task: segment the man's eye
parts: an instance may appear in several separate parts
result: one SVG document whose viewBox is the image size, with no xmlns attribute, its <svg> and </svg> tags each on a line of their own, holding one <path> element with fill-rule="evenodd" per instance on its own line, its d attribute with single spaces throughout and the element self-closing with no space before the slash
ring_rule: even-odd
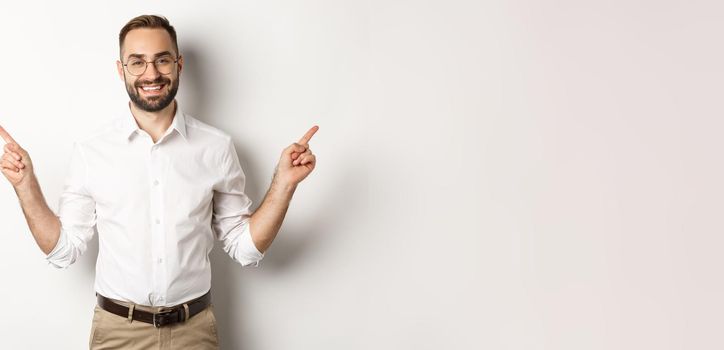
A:
<svg viewBox="0 0 724 350">
<path fill-rule="evenodd" d="M 142 61 L 133 61 L 129 62 L 129 65 L 133 67 L 140 67 L 144 65 L 144 62 Z"/>
<path fill-rule="evenodd" d="M 171 62 L 170 58 L 159 58 L 156 62 L 163 65 L 165 64 L 169 64 Z"/>
</svg>

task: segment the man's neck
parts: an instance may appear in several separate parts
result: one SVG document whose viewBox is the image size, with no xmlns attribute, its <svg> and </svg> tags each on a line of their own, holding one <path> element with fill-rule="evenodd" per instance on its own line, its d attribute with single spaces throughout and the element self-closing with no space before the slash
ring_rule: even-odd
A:
<svg viewBox="0 0 724 350">
<path fill-rule="evenodd" d="M 172 123 L 175 114 L 177 101 L 175 99 L 173 102 L 161 110 L 156 112 L 150 112 L 139 109 L 135 104 L 129 101 L 130 110 L 140 128 L 148 133 L 152 138 L 155 143 L 161 136 L 162 136 Z"/>
</svg>

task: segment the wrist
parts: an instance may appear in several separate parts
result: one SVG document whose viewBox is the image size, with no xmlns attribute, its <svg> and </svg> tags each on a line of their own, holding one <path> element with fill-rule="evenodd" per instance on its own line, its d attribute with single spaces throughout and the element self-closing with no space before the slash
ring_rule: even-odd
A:
<svg viewBox="0 0 724 350">
<path fill-rule="evenodd" d="M 13 186 L 16 192 L 19 193 L 25 193 L 33 191 L 34 188 L 39 187 L 37 180 L 37 178 L 33 175 L 35 174 L 30 173 L 30 174 L 17 184 Z"/>
<path fill-rule="evenodd" d="M 276 175 L 272 179 L 271 187 L 275 192 L 279 192 L 287 194 L 292 194 L 296 190 L 297 184 L 281 179 Z"/>
<path fill-rule="evenodd" d="M 275 169 L 270 187 L 275 190 L 279 192 L 290 193 L 290 194 L 294 192 L 298 184 L 284 179 L 284 177 L 280 177 L 278 165 Z"/>
</svg>

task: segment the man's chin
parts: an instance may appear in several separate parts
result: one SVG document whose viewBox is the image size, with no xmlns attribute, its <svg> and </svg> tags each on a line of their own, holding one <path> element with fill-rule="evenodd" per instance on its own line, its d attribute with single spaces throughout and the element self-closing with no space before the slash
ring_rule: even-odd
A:
<svg viewBox="0 0 724 350">
<path fill-rule="evenodd" d="M 165 105 L 161 106 L 160 101 L 155 101 L 151 102 L 145 101 L 136 101 L 132 100 L 132 101 L 136 106 L 138 108 L 145 111 L 150 112 L 156 112 L 161 110 L 171 104 L 169 103 Z"/>
<path fill-rule="evenodd" d="M 165 105 L 160 105 L 168 99 L 168 95 L 157 96 L 145 97 L 140 95 L 136 95 L 131 97 L 131 101 L 135 104 L 137 108 L 149 112 L 155 112 L 161 110 L 171 104 L 172 100 L 168 101 Z"/>
</svg>

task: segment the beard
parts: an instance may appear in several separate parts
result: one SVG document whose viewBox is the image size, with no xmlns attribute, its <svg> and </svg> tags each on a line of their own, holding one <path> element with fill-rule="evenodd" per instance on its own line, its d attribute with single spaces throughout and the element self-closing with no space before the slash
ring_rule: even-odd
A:
<svg viewBox="0 0 724 350">
<path fill-rule="evenodd" d="M 158 78 L 152 81 L 137 81 L 131 84 L 126 83 L 126 88 L 131 101 L 140 109 L 149 112 L 156 112 L 161 110 L 168 106 L 174 99 L 178 90 L 179 84 L 179 77 L 172 82 L 164 76 L 159 76 Z M 169 91 L 165 94 L 156 96 L 142 97 L 138 91 L 142 85 L 148 85 L 151 84 L 164 84 L 163 88 L 170 86 Z"/>
</svg>

